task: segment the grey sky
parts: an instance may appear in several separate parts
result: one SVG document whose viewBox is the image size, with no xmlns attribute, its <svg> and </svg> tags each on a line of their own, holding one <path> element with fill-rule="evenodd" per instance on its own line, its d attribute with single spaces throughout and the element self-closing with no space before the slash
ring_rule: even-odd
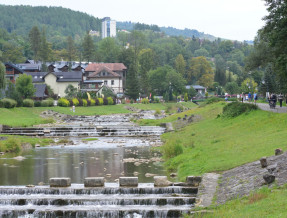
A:
<svg viewBox="0 0 287 218">
<path fill-rule="evenodd" d="M 267 13 L 263 0 L 175 0 L 87 0 L 4 0 L 0 0 L 0 4 L 14 5 L 51 6 L 60 6 L 74 10 L 85 12 L 96 17 L 102 18 L 107 16 L 118 21 L 126 21 L 139 22 L 149 24 L 156 24 L 160 26 L 169 26 L 181 29 L 187 28 L 194 29 L 219 37 L 235 40 L 253 40 L 257 32 L 265 23 L 261 20 Z"/>
</svg>

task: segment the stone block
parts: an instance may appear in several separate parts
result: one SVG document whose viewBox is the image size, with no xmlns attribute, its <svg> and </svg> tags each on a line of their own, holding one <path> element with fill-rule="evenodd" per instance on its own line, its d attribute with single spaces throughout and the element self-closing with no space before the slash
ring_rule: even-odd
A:
<svg viewBox="0 0 287 218">
<path fill-rule="evenodd" d="M 261 167 L 263 168 L 267 167 L 267 158 L 266 157 L 262 157 L 260 160 Z"/>
<path fill-rule="evenodd" d="M 105 177 L 88 177 L 84 179 L 84 186 L 87 187 L 100 187 L 104 186 L 105 179 L 103 178 Z"/>
<path fill-rule="evenodd" d="M 51 188 L 52 187 L 67 187 L 71 186 L 71 179 L 67 177 L 63 177 L 61 178 L 50 178 L 49 183 Z"/>
<path fill-rule="evenodd" d="M 271 174 L 265 174 L 264 173 L 263 178 L 266 184 L 270 184 L 275 181 L 275 176 Z"/>
<path fill-rule="evenodd" d="M 186 181 L 187 185 L 194 186 L 194 187 L 198 187 L 202 180 L 202 177 L 196 176 L 188 176 L 187 178 L 186 176 Z"/>
<path fill-rule="evenodd" d="M 154 186 L 168 186 L 172 184 L 172 182 L 168 181 L 167 176 L 154 176 Z"/>
<path fill-rule="evenodd" d="M 283 150 L 279 148 L 275 149 L 275 154 L 276 156 L 279 155 L 283 154 Z"/>
<path fill-rule="evenodd" d="M 119 185 L 122 186 L 138 186 L 138 177 L 120 177 L 119 180 Z"/>
</svg>

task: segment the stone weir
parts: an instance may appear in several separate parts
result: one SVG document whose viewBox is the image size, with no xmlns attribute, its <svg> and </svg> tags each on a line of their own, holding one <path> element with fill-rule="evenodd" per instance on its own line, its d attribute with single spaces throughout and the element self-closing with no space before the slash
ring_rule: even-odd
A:
<svg viewBox="0 0 287 218">
<path fill-rule="evenodd" d="M 157 136 L 161 135 L 166 129 L 162 127 L 152 126 L 138 126 L 131 122 L 130 123 L 130 119 L 133 119 L 135 115 L 133 114 L 121 115 L 97 116 L 75 116 L 65 119 L 64 123 L 58 124 L 53 125 L 55 126 L 42 127 L 22 128 L 18 127 L 16 128 L 12 128 L 4 126 L 1 132 L 2 134 L 17 135 L 34 136 L 57 137 L 65 136 L 68 137 L 77 137 L 81 136 L 86 137 L 90 136 L 91 137 L 109 136 L 128 137 Z"/>
<path fill-rule="evenodd" d="M 194 179 L 187 179 L 187 183 L 175 184 L 166 183 L 166 178 L 155 177 L 155 183 L 138 183 L 138 177 L 119 177 L 119 183 L 104 183 L 104 178 L 100 177 L 85 178 L 84 185 L 78 184 L 70 184 L 70 178 L 50 178 L 50 186 L 32 186 L 28 187 L 20 186 L 12 186 L 0 187 L 0 217 L 17 217 L 21 216 L 26 217 L 179 217 L 184 214 L 192 214 L 191 210 L 197 201 L 196 195 L 198 191 L 198 183 L 194 183 Z"/>
</svg>

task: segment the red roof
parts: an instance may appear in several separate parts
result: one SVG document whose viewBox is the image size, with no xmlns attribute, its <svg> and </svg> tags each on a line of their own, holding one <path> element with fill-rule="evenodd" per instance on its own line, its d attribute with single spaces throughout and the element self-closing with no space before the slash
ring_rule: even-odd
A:
<svg viewBox="0 0 287 218">
<path fill-rule="evenodd" d="M 122 63 L 92 63 L 88 65 L 85 69 L 85 71 L 94 72 L 100 72 L 103 68 L 107 68 L 114 72 L 119 71 L 127 70 L 126 66 Z"/>
</svg>

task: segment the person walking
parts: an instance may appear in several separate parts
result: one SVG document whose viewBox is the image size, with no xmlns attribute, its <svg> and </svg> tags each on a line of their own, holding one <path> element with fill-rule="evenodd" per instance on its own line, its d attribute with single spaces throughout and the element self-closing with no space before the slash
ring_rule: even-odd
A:
<svg viewBox="0 0 287 218">
<path fill-rule="evenodd" d="M 280 104 L 280 107 L 282 107 L 283 98 L 283 94 L 281 92 L 278 96 L 278 100 Z"/>
<path fill-rule="evenodd" d="M 248 94 L 248 101 L 251 102 L 251 96 L 252 96 L 250 92 Z"/>
<path fill-rule="evenodd" d="M 257 94 L 256 91 L 253 95 L 254 102 L 256 105 L 256 101 L 258 97 L 257 98 Z"/>
<path fill-rule="evenodd" d="M 242 103 L 243 103 L 244 97 L 244 93 L 242 91 L 241 98 Z"/>
</svg>

